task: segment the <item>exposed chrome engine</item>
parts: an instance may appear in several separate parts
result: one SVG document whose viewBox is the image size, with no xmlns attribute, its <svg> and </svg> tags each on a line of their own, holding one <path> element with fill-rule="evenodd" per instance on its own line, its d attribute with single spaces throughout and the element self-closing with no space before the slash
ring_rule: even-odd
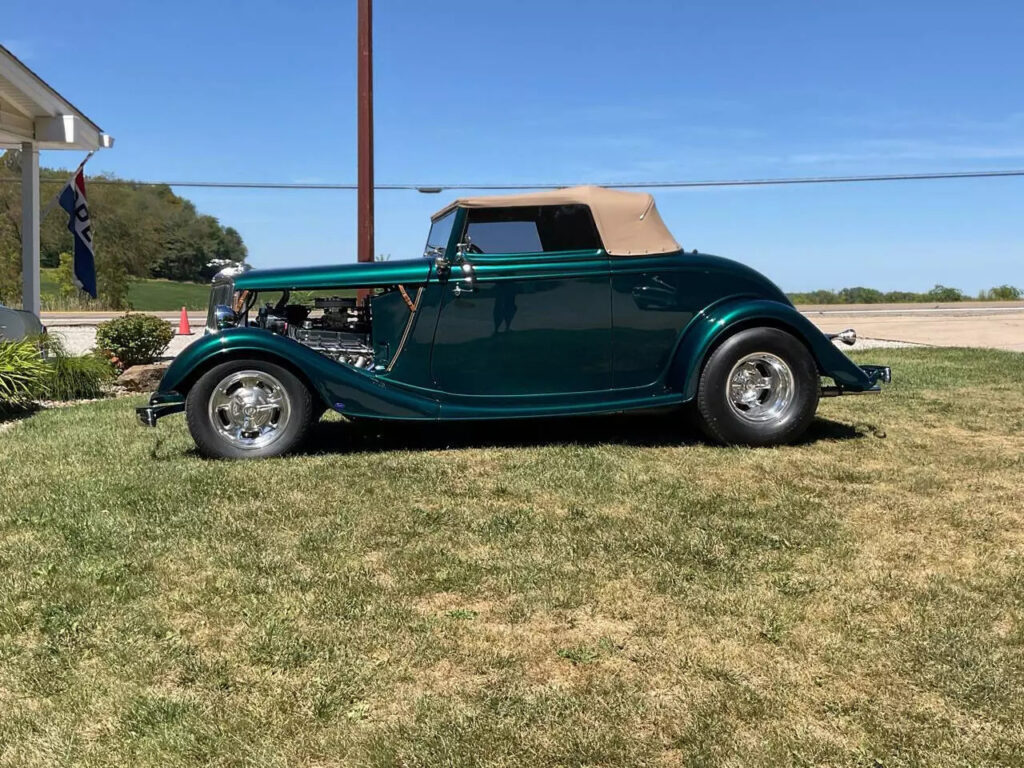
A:
<svg viewBox="0 0 1024 768">
<path fill-rule="evenodd" d="M 335 360 L 360 368 L 373 367 L 374 354 L 371 342 L 371 314 L 369 306 L 359 306 L 354 298 L 334 297 L 313 299 L 313 306 L 287 303 L 289 297 L 287 292 L 276 305 L 268 304 L 260 308 L 254 324 L 275 333 L 289 337 Z"/>
</svg>

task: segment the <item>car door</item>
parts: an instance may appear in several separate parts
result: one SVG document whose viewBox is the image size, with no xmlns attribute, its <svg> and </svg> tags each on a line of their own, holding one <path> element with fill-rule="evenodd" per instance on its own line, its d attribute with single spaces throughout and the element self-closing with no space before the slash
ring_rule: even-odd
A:
<svg viewBox="0 0 1024 768">
<path fill-rule="evenodd" d="M 653 256 L 613 257 L 611 264 L 611 301 L 613 316 L 613 384 L 615 389 L 629 389 L 652 385 L 664 375 L 675 351 L 675 345 L 683 328 L 710 300 L 707 296 L 711 279 L 704 271 L 689 266 L 685 254 L 662 254 Z"/>
<path fill-rule="evenodd" d="M 458 395 L 503 396 L 552 395 L 610 389 L 611 385 L 611 316 L 609 266 L 587 206 L 573 205 L 467 210 L 461 248 L 465 262 L 453 264 L 443 286 L 431 363 L 434 384 L 440 391 Z"/>
</svg>

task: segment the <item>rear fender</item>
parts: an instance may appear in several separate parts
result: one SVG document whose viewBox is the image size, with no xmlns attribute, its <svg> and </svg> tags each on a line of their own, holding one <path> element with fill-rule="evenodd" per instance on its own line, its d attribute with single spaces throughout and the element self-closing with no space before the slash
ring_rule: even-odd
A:
<svg viewBox="0 0 1024 768">
<path fill-rule="evenodd" d="M 707 308 L 697 315 L 683 331 L 669 372 L 669 385 L 681 389 L 687 401 L 695 397 L 700 376 L 705 360 L 720 343 L 733 334 L 746 328 L 762 326 L 774 327 L 787 331 L 803 342 L 815 360 L 820 374 L 834 379 L 841 391 L 860 392 L 876 389 L 876 381 L 838 349 L 813 323 L 791 306 L 776 301 L 740 299 L 725 301 Z"/>
<path fill-rule="evenodd" d="M 213 366 L 232 359 L 251 357 L 275 362 L 294 371 L 328 407 L 348 415 L 379 418 L 416 419 L 436 419 L 439 411 L 436 399 L 397 384 L 370 372 L 337 362 L 293 340 L 258 328 L 240 327 L 205 336 L 190 344 L 169 366 L 154 397 L 174 393 L 184 396 L 199 377 Z"/>
</svg>

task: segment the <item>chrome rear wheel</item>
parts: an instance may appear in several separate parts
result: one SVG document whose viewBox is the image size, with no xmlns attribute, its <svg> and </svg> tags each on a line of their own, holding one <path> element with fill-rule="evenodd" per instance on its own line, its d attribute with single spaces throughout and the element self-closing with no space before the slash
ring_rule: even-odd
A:
<svg viewBox="0 0 1024 768">
<path fill-rule="evenodd" d="M 820 381 L 816 362 L 801 340 L 780 329 L 768 327 L 755 327 L 738 331 L 724 340 L 709 356 L 700 375 L 694 406 L 702 429 L 708 437 L 719 443 L 763 446 L 790 443 L 798 439 L 813 419 L 818 404 Z"/>
<path fill-rule="evenodd" d="M 728 399 L 734 411 L 739 417 L 752 422 L 773 422 L 783 417 L 794 400 L 794 375 L 788 364 L 779 356 L 766 352 L 756 352 L 743 357 L 733 366 L 728 379 Z"/>
</svg>

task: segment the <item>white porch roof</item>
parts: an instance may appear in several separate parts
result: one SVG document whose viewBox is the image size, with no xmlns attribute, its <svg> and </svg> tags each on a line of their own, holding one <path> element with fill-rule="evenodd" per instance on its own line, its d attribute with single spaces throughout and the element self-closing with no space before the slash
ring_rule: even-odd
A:
<svg viewBox="0 0 1024 768">
<path fill-rule="evenodd" d="M 38 150 L 93 150 L 112 147 L 114 140 L 97 125 L 5 48 L 0 45 L 0 149 L 19 148 L 29 142 Z"/>
<path fill-rule="evenodd" d="M 0 45 L 0 149 L 14 148 L 21 150 L 21 173 L 22 212 L 21 229 L 22 251 L 22 308 L 39 316 L 40 308 L 40 197 L 39 150 L 96 150 L 113 146 L 113 139 L 4 47 Z"/>
</svg>

